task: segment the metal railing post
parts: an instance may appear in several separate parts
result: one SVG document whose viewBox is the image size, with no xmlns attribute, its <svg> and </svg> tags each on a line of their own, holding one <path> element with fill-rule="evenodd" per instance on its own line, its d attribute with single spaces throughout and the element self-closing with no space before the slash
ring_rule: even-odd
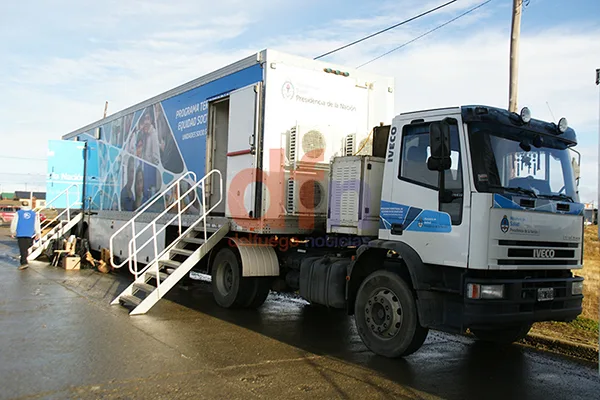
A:
<svg viewBox="0 0 600 400">
<path fill-rule="evenodd" d="M 177 184 L 177 195 L 178 215 L 178 232 L 180 236 L 182 232 L 181 207 L 181 200 L 180 181 L 178 181 Z"/>
<path fill-rule="evenodd" d="M 206 198 L 207 198 L 205 190 L 205 181 L 204 179 L 200 182 L 202 182 L 201 187 L 202 185 L 202 215 L 203 223 L 204 239 L 206 242 L 207 238 L 206 217 Z"/>
<path fill-rule="evenodd" d="M 67 221 L 70 221 L 70 211 L 69 194 L 69 188 L 68 188 L 66 193 L 66 197 L 67 215 Z"/>
</svg>

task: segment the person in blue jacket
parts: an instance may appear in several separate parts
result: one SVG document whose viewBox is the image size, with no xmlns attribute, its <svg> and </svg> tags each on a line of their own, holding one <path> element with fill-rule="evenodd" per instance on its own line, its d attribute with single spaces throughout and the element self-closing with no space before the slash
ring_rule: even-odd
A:
<svg viewBox="0 0 600 400">
<path fill-rule="evenodd" d="M 16 212 L 10 226 L 11 236 L 17 238 L 20 252 L 20 270 L 26 269 L 28 266 L 28 250 L 33 244 L 33 237 L 39 240 L 41 236 L 41 231 L 39 218 L 36 212 L 32 211 L 30 207 L 25 206 Z"/>
</svg>

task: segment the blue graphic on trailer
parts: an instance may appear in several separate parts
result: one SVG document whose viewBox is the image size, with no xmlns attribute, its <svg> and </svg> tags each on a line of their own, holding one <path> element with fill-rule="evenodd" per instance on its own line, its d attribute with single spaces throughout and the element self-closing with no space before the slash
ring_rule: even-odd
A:
<svg viewBox="0 0 600 400">
<path fill-rule="evenodd" d="M 451 232 L 452 228 L 450 215 L 446 213 L 433 210 L 424 210 L 419 208 L 386 201 L 381 201 L 380 220 L 380 229 L 390 229 L 394 223 L 402 226 L 405 231 L 412 231 L 436 233 L 446 233 Z"/>
<path fill-rule="evenodd" d="M 200 178 L 205 175 L 209 102 L 216 98 L 227 96 L 233 91 L 263 81 L 263 69 L 259 63 L 243 70 L 224 76 L 200 86 L 107 122 L 79 135 L 79 140 L 88 142 L 88 156 L 86 162 L 86 189 L 85 194 L 87 207 L 94 210 L 133 211 L 140 209 L 158 194 L 163 192 L 173 181 L 191 171 Z M 152 210 L 156 212 L 162 211 L 171 204 L 166 200 L 155 203 Z M 188 188 L 194 183 L 185 178 L 181 185 Z"/>
<path fill-rule="evenodd" d="M 493 208 L 520 210 L 551 213 L 573 215 L 583 215 L 585 205 L 581 203 L 573 203 L 566 201 L 560 203 L 569 205 L 569 211 L 558 210 L 557 207 L 558 201 L 552 199 L 542 198 L 537 198 L 533 199 L 529 197 L 514 196 L 509 194 L 499 194 L 495 193 L 493 198 L 494 202 Z M 517 202 L 522 198 L 526 198 L 530 200 L 535 200 L 535 208 L 530 208 L 522 207 Z"/>
<path fill-rule="evenodd" d="M 84 166 L 84 143 L 71 141 L 51 140 L 49 143 L 49 147 L 47 163 L 48 169 L 48 177 L 46 187 L 47 196 L 46 194 L 47 201 L 53 201 L 50 205 L 58 209 L 67 208 L 67 206 L 73 206 L 77 203 L 81 202 Z M 60 194 L 68 188 L 68 195 Z M 79 185 L 71 187 L 75 184 Z"/>
<path fill-rule="evenodd" d="M 199 178 L 205 175 L 206 164 L 205 160 L 208 113 L 208 99 L 224 96 L 234 90 L 262 81 L 263 70 L 259 64 L 253 66 L 211 82 L 169 99 L 162 101 L 162 106 L 178 146 L 185 161 L 188 170 L 196 173 Z"/>
</svg>

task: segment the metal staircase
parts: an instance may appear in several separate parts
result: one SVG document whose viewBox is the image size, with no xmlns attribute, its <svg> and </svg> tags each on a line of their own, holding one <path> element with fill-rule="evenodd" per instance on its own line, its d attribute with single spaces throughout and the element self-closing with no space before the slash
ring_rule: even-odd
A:
<svg viewBox="0 0 600 400">
<path fill-rule="evenodd" d="M 62 237 L 80 222 L 83 216 L 81 212 L 81 197 L 78 184 L 72 184 L 54 198 L 41 207 L 37 207 L 33 210 L 37 213 L 38 217 L 43 210 L 52 209 L 62 198 L 66 199 L 65 208 L 55 217 L 51 219 L 46 219 L 40 226 L 42 234 L 40 240 L 34 241 L 33 245 L 29 248 L 29 254 L 27 258 L 30 261 L 37 259 L 48 246 L 52 240 Z"/>
<path fill-rule="evenodd" d="M 129 263 L 129 269 L 136 277 L 135 281 L 113 300 L 112 305 L 122 304 L 133 308 L 129 315 L 144 314 L 163 297 L 183 278 L 189 274 L 192 269 L 229 231 L 229 223 L 225 222 L 216 228 L 207 227 L 207 215 L 218 206 L 223 198 L 222 173 L 213 169 L 198 182 L 194 173 L 188 173 L 173 183 L 111 236 L 110 243 L 111 264 L 117 269 Z M 128 243 L 129 256 L 117 265 L 112 257 L 114 246 L 113 242 L 126 233 L 132 236 Z M 168 226 L 177 223 L 179 236 L 160 253 L 157 238 Z M 169 198 L 172 203 L 143 228 L 136 232 L 136 220 L 139 225 L 151 210 L 156 209 L 155 203 Z M 216 174 L 219 181 L 219 197 L 217 202 L 207 208 L 208 196 L 205 184 L 211 180 Z M 185 231 L 182 225 L 182 216 L 197 203 L 199 209 L 198 218 Z M 154 258 L 140 269 L 138 262 L 138 254 L 149 246 L 153 249 Z M 181 193 L 182 182 L 191 178 L 196 182 L 189 189 Z M 145 241 L 140 237 L 151 235 Z M 161 228 L 157 226 L 160 221 Z"/>
</svg>

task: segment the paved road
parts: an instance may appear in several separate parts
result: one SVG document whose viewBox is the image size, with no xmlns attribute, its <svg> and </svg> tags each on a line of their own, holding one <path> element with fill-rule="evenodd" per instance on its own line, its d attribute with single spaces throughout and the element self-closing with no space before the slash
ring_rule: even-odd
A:
<svg viewBox="0 0 600 400">
<path fill-rule="evenodd" d="M 25 271 L 16 270 L 14 243 L 0 238 L 0 398 L 109 398 L 312 399 L 331 398 L 484 399 L 553 398 L 591 399 L 600 397 L 600 382 L 596 366 L 518 346 L 500 350 L 473 342 L 468 338 L 432 332 L 423 348 L 407 359 L 389 360 L 373 355 L 361 343 L 352 320 L 341 312 L 310 306 L 300 299 L 272 294 L 260 311 L 234 311 L 217 308 L 205 282 L 189 290 L 177 289 L 145 316 L 130 317 L 120 306 L 110 307 L 109 302 L 129 281 L 124 275 L 104 275 L 91 271 L 69 272 L 40 263 Z"/>
</svg>

